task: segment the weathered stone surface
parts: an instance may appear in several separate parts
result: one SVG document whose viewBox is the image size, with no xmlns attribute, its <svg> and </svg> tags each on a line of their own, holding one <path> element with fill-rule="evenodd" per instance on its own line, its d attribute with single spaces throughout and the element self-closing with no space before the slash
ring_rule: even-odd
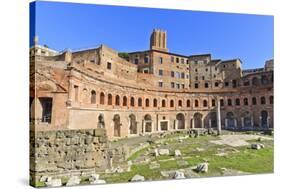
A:
<svg viewBox="0 0 281 189">
<path fill-rule="evenodd" d="M 174 155 L 177 157 L 182 155 L 180 150 L 175 150 Z"/>
<path fill-rule="evenodd" d="M 127 172 L 130 172 L 131 171 L 132 161 L 130 159 L 127 163 L 128 167 L 127 168 Z"/>
<path fill-rule="evenodd" d="M 137 175 L 134 176 L 130 181 L 132 182 L 145 181 L 145 180 L 144 176 L 142 176 L 137 174 Z"/>
<path fill-rule="evenodd" d="M 44 182 L 48 176 L 54 175 L 57 173 L 61 175 L 68 175 L 70 171 L 80 171 L 83 173 L 84 171 L 88 173 L 96 169 L 102 171 L 103 171 L 107 168 L 109 163 L 108 156 L 107 137 L 102 134 L 101 133 L 106 131 L 99 128 L 99 131 L 95 132 L 95 129 L 85 129 L 81 130 L 76 130 L 45 131 L 30 132 L 30 135 L 33 140 L 30 140 L 30 151 L 35 153 L 31 153 L 31 158 L 34 158 L 35 160 L 31 162 L 30 169 L 32 173 L 36 175 L 37 181 L 41 180 Z M 105 138 L 105 142 L 100 142 L 99 139 L 101 138 Z M 95 137 L 97 141 L 94 145 L 93 143 Z M 96 133 L 102 136 L 96 136 L 95 133 Z M 40 145 L 36 145 L 39 141 Z"/>
<path fill-rule="evenodd" d="M 188 168 L 184 170 L 185 176 L 187 178 L 196 178 L 201 177 L 190 168 Z"/>
<path fill-rule="evenodd" d="M 80 184 L 81 179 L 77 176 L 71 176 L 68 181 L 66 185 L 67 186 L 72 186 Z"/>
<path fill-rule="evenodd" d="M 179 171 L 175 171 L 173 178 L 174 179 L 184 179 L 185 177 L 183 172 Z"/>
<path fill-rule="evenodd" d="M 113 171 L 115 173 L 121 173 L 125 171 L 122 169 L 122 168 L 118 166 L 119 167 L 114 168 Z"/>
<path fill-rule="evenodd" d="M 94 130 L 94 132 L 95 136 L 100 137 L 104 137 L 106 134 L 106 130 L 101 128 L 98 128 Z"/>
<path fill-rule="evenodd" d="M 208 163 L 202 163 L 198 165 L 197 166 L 195 170 L 196 172 L 200 172 L 204 173 L 208 172 Z"/>
<path fill-rule="evenodd" d="M 42 182 L 47 182 L 48 176 L 42 176 L 39 181 Z"/>
<path fill-rule="evenodd" d="M 62 184 L 61 179 L 47 179 L 49 180 L 45 183 L 47 187 L 57 187 L 62 186 Z"/>
<path fill-rule="evenodd" d="M 169 155 L 169 149 L 158 149 L 159 156 L 160 155 Z"/>
<path fill-rule="evenodd" d="M 99 179 L 99 176 L 101 175 L 94 173 L 93 173 L 89 179 L 91 185 L 92 184 L 106 184 L 106 181 L 101 179 Z"/>
<path fill-rule="evenodd" d="M 89 183 L 91 184 L 106 184 L 106 181 L 104 180 L 95 180 L 91 182 Z"/>
<path fill-rule="evenodd" d="M 251 144 L 251 148 L 257 150 L 258 150 L 265 147 L 263 144 L 262 144 L 256 143 L 258 144 Z"/>
<path fill-rule="evenodd" d="M 130 160 L 127 162 L 128 166 L 131 166 L 132 165 L 132 161 Z"/>
<path fill-rule="evenodd" d="M 90 181 L 99 180 L 99 174 L 93 173 L 89 179 Z"/>
<path fill-rule="evenodd" d="M 154 149 L 153 155 L 156 157 L 158 157 L 159 156 L 158 149 Z"/>
</svg>

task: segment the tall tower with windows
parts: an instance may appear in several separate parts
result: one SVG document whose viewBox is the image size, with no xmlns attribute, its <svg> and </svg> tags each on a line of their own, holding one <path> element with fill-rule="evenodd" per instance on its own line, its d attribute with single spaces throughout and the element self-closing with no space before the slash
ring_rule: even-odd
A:
<svg viewBox="0 0 281 189">
<path fill-rule="evenodd" d="M 164 31 L 158 29 L 154 29 L 151 35 L 150 40 L 150 49 L 153 50 L 157 50 L 161 51 L 168 52 L 167 43 L 167 33 L 168 32 Z"/>
</svg>

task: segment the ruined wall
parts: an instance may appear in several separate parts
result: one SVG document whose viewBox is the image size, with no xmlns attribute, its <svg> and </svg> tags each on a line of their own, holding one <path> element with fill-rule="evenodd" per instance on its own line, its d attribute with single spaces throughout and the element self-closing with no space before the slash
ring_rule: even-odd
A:
<svg viewBox="0 0 281 189">
<path fill-rule="evenodd" d="M 106 132 L 104 129 L 86 129 L 84 130 L 81 129 L 77 130 L 56 130 L 52 131 L 30 132 L 30 175 L 33 181 L 37 181 L 43 176 L 65 176 L 71 173 L 73 175 L 87 175 L 94 171 L 101 172 L 105 171 L 109 164 L 108 155 L 108 146 Z"/>
</svg>

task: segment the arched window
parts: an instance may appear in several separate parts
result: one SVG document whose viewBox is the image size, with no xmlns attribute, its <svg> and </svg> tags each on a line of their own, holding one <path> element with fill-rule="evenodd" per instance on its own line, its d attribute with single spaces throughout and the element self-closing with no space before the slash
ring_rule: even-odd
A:
<svg viewBox="0 0 281 189">
<path fill-rule="evenodd" d="M 127 106 L 127 97 L 125 96 L 123 96 L 123 106 Z"/>
<path fill-rule="evenodd" d="M 235 101 L 236 106 L 240 106 L 240 99 L 238 98 L 236 98 Z"/>
<path fill-rule="evenodd" d="M 171 108 L 174 107 L 174 100 L 170 100 L 170 106 Z"/>
<path fill-rule="evenodd" d="M 153 102 L 153 107 L 157 107 L 157 99 L 154 99 Z"/>
<path fill-rule="evenodd" d="M 259 103 L 263 104 L 266 104 L 266 100 L 265 97 L 261 97 L 260 101 L 262 101 Z"/>
<path fill-rule="evenodd" d="M 181 107 L 182 107 L 182 100 L 179 100 L 178 102 L 178 106 Z"/>
<path fill-rule="evenodd" d="M 96 102 L 96 93 L 93 89 L 91 92 L 91 104 L 95 104 Z"/>
<path fill-rule="evenodd" d="M 97 127 L 100 128 L 104 128 L 105 125 L 104 118 L 103 114 L 99 114 L 98 118 L 98 122 Z"/>
<path fill-rule="evenodd" d="M 108 94 L 108 105 L 112 105 L 112 95 L 110 94 Z"/>
<path fill-rule="evenodd" d="M 212 106 L 214 107 L 216 103 L 215 104 L 215 99 L 212 99 Z"/>
<path fill-rule="evenodd" d="M 187 107 L 190 107 L 190 100 L 187 100 L 186 104 L 187 102 Z"/>
<path fill-rule="evenodd" d="M 199 101 L 197 100 L 195 100 L 195 107 L 199 107 Z"/>
<path fill-rule="evenodd" d="M 232 106 L 232 100 L 230 99 L 228 99 L 228 106 Z"/>
<path fill-rule="evenodd" d="M 220 106 L 224 106 L 224 100 L 222 99 L 220 99 Z"/>
<path fill-rule="evenodd" d="M 134 99 L 134 97 L 131 97 L 130 102 L 130 104 L 133 108 L 135 106 Z"/>
<path fill-rule="evenodd" d="M 103 92 L 101 92 L 100 95 L 100 104 L 102 104 L 102 106 L 105 102 L 105 96 Z"/>
<path fill-rule="evenodd" d="M 163 98 L 162 103 L 162 107 L 166 107 L 166 102 Z"/>
<path fill-rule="evenodd" d="M 248 98 L 244 98 L 243 102 L 244 100 L 244 105 L 247 106 L 248 104 Z"/>
<path fill-rule="evenodd" d="M 256 105 L 257 104 L 256 97 L 253 97 L 252 100 L 252 105 Z"/>
<path fill-rule="evenodd" d="M 142 98 L 138 98 L 138 107 L 142 107 Z"/>
<path fill-rule="evenodd" d="M 118 106 L 120 105 L 120 99 L 119 95 L 116 95 L 115 100 L 115 105 Z"/>
<path fill-rule="evenodd" d="M 203 102 L 203 106 L 206 107 L 207 107 L 207 100 L 204 100 Z"/>
<path fill-rule="evenodd" d="M 78 101 L 79 87 L 76 85 L 74 85 L 74 94 L 75 98 L 74 96 L 75 101 Z"/>
<path fill-rule="evenodd" d="M 270 103 L 271 104 L 273 104 L 273 96 L 271 96 L 269 97 Z"/>
<path fill-rule="evenodd" d="M 148 97 L 145 101 L 146 108 L 147 107 L 149 107 L 149 101 Z"/>
</svg>

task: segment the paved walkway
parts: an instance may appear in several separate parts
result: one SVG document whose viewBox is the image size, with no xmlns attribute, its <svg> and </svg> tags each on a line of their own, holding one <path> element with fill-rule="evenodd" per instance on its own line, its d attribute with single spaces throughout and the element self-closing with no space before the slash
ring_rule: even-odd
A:
<svg viewBox="0 0 281 189">
<path fill-rule="evenodd" d="M 129 147 L 133 147 L 138 146 L 142 143 L 148 142 L 147 141 L 149 138 L 149 136 L 147 135 L 143 136 L 139 136 L 131 137 L 125 139 L 121 139 L 117 141 L 113 142 L 111 142 L 111 146 L 112 148 L 117 147 L 119 147 L 123 145 L 127 145 Z"/>
<path fill-rule="evenodd" d="M 222 135 L 221 137 L 220 135 L 220 140 L 214 140 L 209 142 L 220 145 L 227 145 L 235 147 L 244 146 L 249 145 L 248 140 L 252 140 L 260 138 L 266 140 L 273 140 L 273 138 L 268 137 L 264 136 L 254 135 Z"/>
</svg>

